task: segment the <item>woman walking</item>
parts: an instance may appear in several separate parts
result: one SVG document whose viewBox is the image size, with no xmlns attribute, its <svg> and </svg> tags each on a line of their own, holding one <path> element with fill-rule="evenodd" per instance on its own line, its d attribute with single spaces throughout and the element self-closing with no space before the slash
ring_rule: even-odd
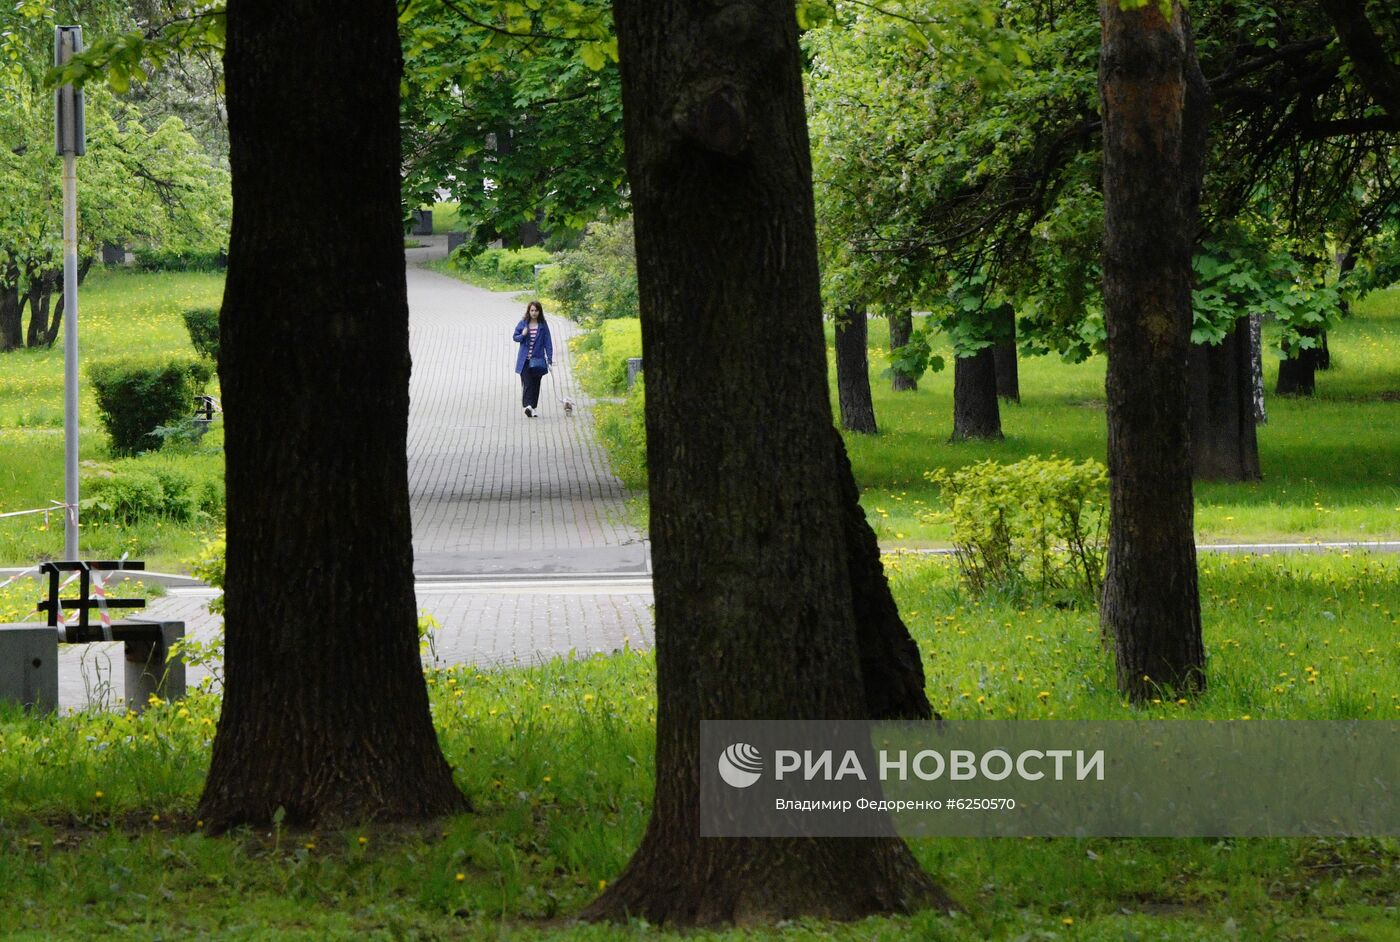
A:
<svg viewBox="0 0 1400 942">
<path fill-rule="evenodd" d="M 542 377 L 547 374 L 553 358 L 552 341 L 542 308 L 538 301 L 531 301 L 527 306 L 525 315 L 515 328 L 514 340 L 519 345 L 515 370 L 522 378 L 522 402 L 525 416 L 533 418 L 538 414 L 538 402 Z"/>
</svg>

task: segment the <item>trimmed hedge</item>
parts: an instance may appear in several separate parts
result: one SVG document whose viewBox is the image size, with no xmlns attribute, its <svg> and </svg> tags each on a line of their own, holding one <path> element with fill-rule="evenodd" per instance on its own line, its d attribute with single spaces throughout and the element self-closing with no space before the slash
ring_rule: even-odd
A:
<svg viewBox="0 0 1400 942">
<path fill-rule="evenodd" d="M 172 425 L 194 412 L 194 397 L 201 392 L 212 376 L 212 368 L 206 360 L 178 359 L 164 362 L 133 360 L 118 360 L 93 363 L 86 371 L 95 391 L 100 420 L 111 438 L 111 450 L 114 455 L 130 455 L 159 449 L 164 441 L 152 432 L 158 427 Z"/>
<path fill-rule="evenodd" d="M 195 271 L 216 271 L 227 267 L 221 250 L 187 250 L 179 251 L 152 249 L 139 249 L 134 252 L 135 267 L 142 271 L 186 272 Z"/>
<path fill-rule="evenodd" d="M 198 308 L 184 311 L 182 316 L 193 346 L 200 355 L 218 364 L 220 336 L 219 329 L 219 310 L 212 308 Z"/>
</svg>

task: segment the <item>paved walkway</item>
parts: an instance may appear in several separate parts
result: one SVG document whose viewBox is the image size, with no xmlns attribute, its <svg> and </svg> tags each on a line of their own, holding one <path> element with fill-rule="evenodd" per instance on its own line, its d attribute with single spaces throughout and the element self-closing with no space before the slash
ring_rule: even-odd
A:
<svg viewBox="0 0 1400 942">
<path fill-rule="evenodd" d="M 407 251 L 412 371 L 408 455 L 419 606 L 439 620 L 435 653 L 440 663 L 533 663 L 557 657 L 652 644 L 651 594 L 646 542 L 626 518 L 624 493 L 594 435 L 590 404 L 577 385 L 567 341 L 578 329 L 560 316 L 548 317 L 555 345 L 555 366 L 543 384 L 538 419 L 523 416 L 512 332 L 525 306 L 512 295 L 486 291 L 418 266 L 419 262 L 446 254 L 439 236 L 426 248 Z M 63 647 L 60 658 L 60 699 L 64 707 L 81 707 L 96 690 L 111 704 L 124 695 L 120 644 Z M 200 588 L 177 588 L 153 603 L 142 615 L 184 621 L 194 638 L 210 638 L 221 621 L 206 611 L 211 592 Z M 575 400 L 573 415 L 565 415 L 561 399 Z"/>
<path fill-rule="evenodd" d="M 517 347 L 510 337 L 525 305 L 510 295 L 488 292 L 425 269 L 408 268 L 413 364 L 408 450 L 416 571 L 419 575 L 502 573 L 633 573 L 646 571 L 646 549 L 640 534 L 626 522 L 623 489 L 608 469 L 606 459 L 594 436 L 593 421 L 576 380 L 567 341 L 578 329 L 558 316 L 549 319 L 555 350 L 554 367 L 543 382 L 538 419 L 522 415 L 519 379 L 513 371 Z M 579 405 L 567 416 L 561 400 L 568 397 Z"/>
</svg>

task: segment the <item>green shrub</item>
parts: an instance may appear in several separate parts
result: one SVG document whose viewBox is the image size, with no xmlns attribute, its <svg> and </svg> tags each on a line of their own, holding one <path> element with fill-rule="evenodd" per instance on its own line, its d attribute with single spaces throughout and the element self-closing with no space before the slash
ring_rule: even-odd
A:
<svg viewBox="0 0 1400 942">
<path fill-rule="evenodd" d="M 593 395 L 620 395 L 626 391 L 627 359 L 643 356 L 640 321 L 635 319 L 617 319 L 604 322 L 571 341 L 575 356 L 575 368 L 586 391 Z"/>
<path fill-rule="evenodd" d="M 220 462 L 217 457 L 167 458 L 163 456 L 148 455 L 99 465 L 86 475 L 82 485 L 84 497 L 82 505 L 86 519 L 93 522 L 109 522 L 128 525 L 156 518 L 184 522 L 199 516 L 222 517 L 225 507 L 225 494 Z"/>
<path fill-rule="evenodd" d="M 126 455 L 158 449 L 163 440 L 152 432 L 158 427 L 169 426 L 193 412 L 195 396 L 199 394 L 212 376 L 210 365 L 202 360 L 176 359 L 162 362 L 131 360 L 102 361 L 88 367 L 88 376 L 95 390 L 100 419 L 109 434 L 113 454 Z"/>
<path fill-rule="evenodd" d="M 577 248 L 559 256 L 558 272 L 551 275 L 549 295 L 560 301 L 565 314 L 576 321 L 589 322 L 617 318 L 639 318 L 639 306 L 633 224 L 629 217 L 615 222 L 591 224 Z"/>
<path fill-rule="evenodd" d="M 197 271 L 217 271 L 227 266 L 220 249 L 179 249 L 175 250 L 147 248 L 137 250 L 133 253 L 135 258 L 135 267 L 142 271 L 186 272 Z"/>
<path fill-rule="evenodd" d="M 86 522 L 113 522 L 121 524 L 133 524 L 142 520 L 168 515 L 168 497 L 161 480 L 149 471 L 133 470 L 126 473 L 95 477 L 85 481 L 83 490 L 86 495 L 80 504 Z M 177 514 L 176 519 L 184 519 L 188 514 Z"/>
<path fill-rule="evenodd" d="M 1046 596 L 1064 592 L 1096 598 L 1102 581 L 1107 531 L 1107 470 L 1093 459 L 1077 463 L 1065 459 L 1029 457 L 1006 466 L 990 459 L 952 471 L 925 472 L 925 477 L 938 486 L 952 520 L 956 562 L 965 585 L 977 595 L 993 591 L 1034 592 Z"/>
<path fill-rule="evenodd" d="M 645 417 L 645 391 L 644 378 L 639 376 L 631 391 L 622 403 L 599 403 L 595 406 L 596 424 L 601 439 L 609 455 L 612 472 L 628 489 L 643 490 L 648 486 Z"/>
<path fill-rule="evenodd" d="M 535 283 L 535 266 L 553 263 L 553 256 L 546 250 L 540 247 L 517 249 L 487 249 L 478 251 L 471 243 L 466 243 L 454 250 L 450 260 L 454 268 L 466 274 L 472 282 L 488 288 L 507 290 L 531 288 Z"/>
<path fill-rule="evenodd" d="M 187 310 L 183 314 L 184 322 L 195 350 L 203 357 L 218 362 L 220 337 L 219 330 L 219 310 L 212 308 L 198 308 Z"/>
</svg>

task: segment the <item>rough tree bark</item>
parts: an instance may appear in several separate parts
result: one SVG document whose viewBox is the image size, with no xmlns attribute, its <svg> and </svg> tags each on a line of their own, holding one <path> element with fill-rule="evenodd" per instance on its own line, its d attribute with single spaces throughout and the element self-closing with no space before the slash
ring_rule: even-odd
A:
<svg viewBox="0 0 1400 942">
<path fill-rule="evenodd" d="M 234 212 L 221 330 L 220 374 L 225 408 L 227 461 L 226 688 L 208 779 L 198 812 L 214 832 L 242 823 L 266 824 L 281 807 L 288 823 L 322 826 L 358 821 L 426 818 L 466 810 L 435 736 L 418 652 L 406 463 L 409 367 L 407 306 L 400 218 L 398 97 L 401 63 L 394 3 L 387 0 L 345 5 L 325 0 L 230 0 L 227 11 L 226 70 Z M 286 220 L 328 214 L 327 228 L 355 237 L 312 241 L 286 239 Z"/>
<path fill-rule="evenodd" d="M 1188 444 L 1186 369 L 1191 321 L 1191 254 L 1197 224 L 1210 97 L 1194 53 L 1189 24 L 1178 0 L 1172 4 L 1170 21 L 1163 18 L 1157 2 L 1126 12 L 1113 0 L 1101 0 L 1102 41 L 1099 80 L 1104 126 L 1104 295 L 1106 304 L 1108 449 L 1110 480 L 1110 531 L 1100 622 L 1116 651 L 1118 689 L 1136 701 L 1158 696 L 1162 685 L 1184 693 L 1205 687 L 1205 667 L 1193 532 L 1191 460 Z"/>
<path fill-rule="evenodd" d="M 1190 351 L 1188 397 L 1190 420 L 1190 443 L 1194 478 L 1201 480 L 1240 482 L 1261 480 L 1261 472 L 1257 445 L 1249 317 L 1238 319 L 1219 344 L 1193 344 Z"/>
<path fill-rule="evenodd" d="M 1018 359 L 1016 337 L 1015 309 L 1008 304 L 1003 306 L 996 314 L 998 321 L 998 340 L 992 347 L 994 355 L 997 393 L 1000 398 L 1016 403 L 1020 403 Z"/>
<path fill-rule="evenodd" d="M 656 924 L 755 923 L 805 915 L 846 919 L 946 902 L 899 839 L 700 839 L 698 728 L 702 719 L 859 718 L 872 714 L 862 671 L 852 577 L 879 564 L 870 545 L 853 561 L 848 477 L 837 459 L 827 387 L 809 158 L 794 7 L 784 0 L 716 5 L 669 0 L 619 0 L 614 6 L 621 61 L 627 160 L 634 209 L 643 337 L 650 373 L 646 409 L 653 550 L 658 686 L 656 785 L 652 817 L 641 845 L 625 871 L 584 914 L 591 919 L 645 918 Z M 779 411 L 753 410 L 754 389 L 783 404 Z"/>
<path fill-rule="evenodd" d="M 869 377 L 868 344 L 868 323 L 866 314 L 861 305 L 851 304 L 837 315 L 835 327 L 835 353 L 839 408 L 842 426 L 847 430 L 866 434 L 875 434 L 877 429 Z"/>
<path fill-rule="evenodd" d="M 893 354 L 908 343 L 912 335 L 913 327 L 912 311 L 908 309 L 901 309 L 886 315 L 889 323 L 890 339 L 889 349 Z M 891 384 L 893 391 L 917 391 L 917 379 L 895 372 L 892 377 Z"/>
<path fill-rule="evenodd" d="M 1002 433 L 998 397 L 995 353 L 991 346 L 986 346 L 970 357 L 955 358 L 954 383 L 954 426 L 951 441 L 990 439 L 1002 439 Z"/>
</svg>

